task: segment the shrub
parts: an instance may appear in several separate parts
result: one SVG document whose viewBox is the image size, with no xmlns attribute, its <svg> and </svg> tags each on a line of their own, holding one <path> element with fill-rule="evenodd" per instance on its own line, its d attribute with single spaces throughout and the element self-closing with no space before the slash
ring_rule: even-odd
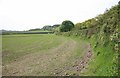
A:
<svg viewBox="0 0 120 78">
<path fill-rule="evenodd" d="M 67 20 L 65 21 L 63 21 L 59 29 L 61 33 L 62 32 L 67 32 L 71 30 L 73 27 L 74 29 L 74 25 L 71 21 Z"/>
</svg>

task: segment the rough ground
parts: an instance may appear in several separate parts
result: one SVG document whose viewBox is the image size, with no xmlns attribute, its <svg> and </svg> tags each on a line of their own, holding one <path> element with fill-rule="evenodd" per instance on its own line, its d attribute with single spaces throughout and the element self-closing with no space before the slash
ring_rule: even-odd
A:
<svg viewBox="0 0 120 78">
<path fill-rule="evenodd" d="M 6 76 L 6 75 L 9 76 L 38 76 L 51 75 L 55 75 L 59 76 L 64 75 L 62 76 L 67 75 L 80 75 L 80 74 L 86 67 L 86 66 L 91 58 L 92 54 L 92 50 L 90 44 L 85 45 L 83 49 L 87 49 L 84 51 L 86 51 L 83 57 L 82 55 L 82 58 L 78 58 L 72 59 L 74 54 L 73 54 L 76 48 L 77 46 L 78 48 L 78 43 L 74 40 L 71 40 L 67 41 L 61 44 L 60 46 L 47 50 L 47 53 L 46 50 L 41 50 L 44 52 L 39 52 L 28 54 L 20 58 L 14 60 L 14 62 L 8 64 L 3 66 L 2 69 L 3 67 L 3 72 L 2 74 Z"/>
</svg>

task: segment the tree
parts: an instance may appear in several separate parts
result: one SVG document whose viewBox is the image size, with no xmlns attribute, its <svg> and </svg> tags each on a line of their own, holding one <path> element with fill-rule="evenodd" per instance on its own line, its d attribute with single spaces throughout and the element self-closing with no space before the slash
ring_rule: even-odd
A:
<svg viewBox="0 0 120 78">
<path fill-rule="evenodd" d="M 119 0 L 118 5 L 120 5 L 120 1 Z"/>
<path fill-rule="evenodd" d="M 65 21 L 63 21 L 60 27 L 60 32 L 67 32 L 71 30 L 73 27 L 74 29 L 74 25 L 71 21 L 67 20 Z"/>
</svg>

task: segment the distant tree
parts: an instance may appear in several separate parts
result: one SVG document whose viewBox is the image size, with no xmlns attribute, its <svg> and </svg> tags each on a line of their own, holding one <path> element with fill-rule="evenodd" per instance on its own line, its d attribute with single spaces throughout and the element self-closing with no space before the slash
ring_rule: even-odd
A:
<svg viewBox="0 0 120 78">
<path fill-rule="evenodd" d="M 120 1 L 118 3 L 120 6 Z"/>
<path fill-rule="evenodd" d="M 45 25 L 42 29 L 41 27 L 42 30 L 55 31 L 56 28 L 60 26 L 60 24 L 56 24 L 52 26 L 50 25 Z"/>
<path fill-rule="evenodd" d="M 46 30 L 51 31 L 52 30 L 52 26 L 50 25 L 45 25 L 42 29 L 42 30 Z"/>
<path fill-rule="evenodd" d="M 37 31 L 42 29 L 39 28 L 35 28 L 37 29 L 31 29 L 28 31 Z"/>
<path fill-rule="evenodd" d="M 58 32 L 58 27 L 59 29 L 60 24 L 55 24 L 52 26 L 52 30 L 55 32 Z"/>
<path fill-rule="evenodd" d="M 56 28 L 60 26 L 60 24 L 56 24 L 51 27 Z"/>
<path fill-rule="evenodd" d="M 67 32 L 71 30 L 74 26 L 74 25 L 71 21 L 67 20 L 65 21 L 63 21 L 60 27 L 60 32 Z"/>
<path fill-rule="evenodd" d="M 120 0 L 118 3 L 118 10 L 120 10 Z"/>
</svg>

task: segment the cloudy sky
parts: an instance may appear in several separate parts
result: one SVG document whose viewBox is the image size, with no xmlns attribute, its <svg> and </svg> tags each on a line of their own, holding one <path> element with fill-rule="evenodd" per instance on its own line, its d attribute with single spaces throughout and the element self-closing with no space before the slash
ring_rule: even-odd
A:
<svg viewBox="0 0 120 78">
<path fill-rule="evenodd" d="M 117 4 L 119 0 L 0 0 L 0 29 L 13 30 L 26 30 L 34 28 L 40 28 L 44 26 L 45 25 L 50 25 L 59 24 L 63 21 L 66 20 L 70 20 L 74 23 L 81 22 L 86 20 L 90 18 L 92 18 L 102 13 L 108 8 Z"/>
</svg>

